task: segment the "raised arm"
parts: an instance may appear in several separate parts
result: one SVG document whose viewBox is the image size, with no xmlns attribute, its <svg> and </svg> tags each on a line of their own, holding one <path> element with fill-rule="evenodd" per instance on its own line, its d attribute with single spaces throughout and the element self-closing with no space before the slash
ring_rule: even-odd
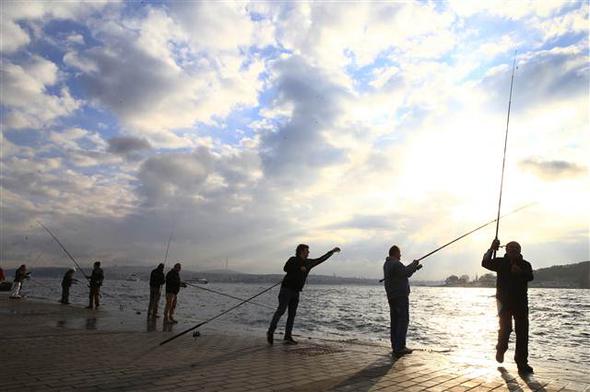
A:
<svg viewBox="0 0 590 392">
<path fill-rule="evenodd" d="M 498 250 L 500 242 L 496 239 L 495 238 L 492 242 L 490 249 L 487 250 L 483 257 L 482 261 L 481 266 L 489 270 L 493 271 L 497 271 L 498 266 L 497 265 L 492 258 L 493 252 Z"/>
</svg>

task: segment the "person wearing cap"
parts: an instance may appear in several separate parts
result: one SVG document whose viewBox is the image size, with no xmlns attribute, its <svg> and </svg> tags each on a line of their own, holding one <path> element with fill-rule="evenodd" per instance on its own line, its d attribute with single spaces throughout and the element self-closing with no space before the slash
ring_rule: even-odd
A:
<svg viewBox="0 0 590 392">
<path fill-rule="evenodd" d="M 166 281 L 164 273 L 164 264 L 160 263 L 156 268 L 152 270 L 150 277 L 150 297 L 147 314 L 147 319 L 152 319 L 159 318 L 158 311 L 159 302 L 161 294 L 161 287 Z"/>
<path fill-rule="evenodd" d="M 90 291 L 89 298 L 89 306 L 86 307 L 89 309 L 97 308 L 100 306 L 99 302 L 100 292 L 100 288 L 102 285 L 104 279 L 104 275 L 101 265 L 100 261 L 96 261 L 93 266 L 93 270 L 91 276 L 89 280 Z"/>
<path fill-rule="evenodd" d="M 21 297 L 20 293 L 22 289 L 22 285 L 25 279 L 30 279 L 30 272 L 27 272 L 26 265 L 22 264 L 15 272 L 15 276 L 13 286 L 13 291 L 10 296 L 11 299 L 20 299 Z"/>
<path fill-rule="evenodd" d="M 406 340 L 409 321 L 409 301 L 410 287 L 408 278 L 423 266 L 419 262 L 415 260 L 407 266 L 401 263 L 401 251 L 398 246 L 394 245 L 389 250 L 389 255 L 383 265 L 384 277 L 384 285 L 388 301 L 390 312 L 390 339 L 392 350 L 392 356 L 398 358 L 404 355 L 410 354 L 414 351 L 406 346 Z"/>
<path fill-rule="evenodd" d="M 504 355 L 508 348 L 509 337 L 512 331 L 512 320 L 513 318 L 516 336 L 516 343 L 514 359 L 520 373 L 528 374 L 533 373 L 533 369 L 528 363 L 528 331 L 529 327 L 528 312 L 528 282 L 533 280 L 533 271 L 530 263 L 523 259 L 520 243 L 514 241 L 507 243 L 505 257 L 495 257 L 495 253 L 499 248 L 500 243 L 499 239 L 494 239 L 489 250 L 484 254 L 481 266 L 497 273 L 496 288 L 496 296 L 498 308 L 499 326 L 496 350 L 496 362 L 503 363 Z"/>
<path fill-rule="evenodd" d="M 296 248 L 296 252 L 295 256 L 290 257 L 284 266 L 284 271 L 287 273 L 283 279 L 278 297 L 279 302 L 278 307 L 272 318 L 267 334 L 267 341 L 271 346 L 274 342 L 274 332 L 281 317 L 288 308 L 288 316 L 285 329 L 284 338 L 284 343 L 293 345 L 298 343 L 292 338 L 292 331 L 299 301 L 299 294 L 302 290 L 305 284 L 306 279 L 311 269 L 325 261 L 335 253 L 340 252 L 340 248 L 336 247 L 317 259 L 308 259 L 309 251 L 309 246 L 304 244 L 299 244 Z"/>
<path fill-rule="evenodd" d="M 164 311 L 164 323 L 178 323 L 173 317 L 177 302 L 177 296 L 179 291 L 181 287 L 186 287 L 185 283 L 181 281 L 179 274 L 181 267 L 181 263 L 176 263 L 172 269 L 167 273 L 165 278 L 166 288 L 166 303 Z"/>
<path fill-rule="evenodd" d="M 64 276 L 61 283 L 62 289 L 62 299 L 61 297 L 60 303 L 65 304 L 70 304 L 69 299 L 69 291 L 72 284 L 78 282 L 77 279 L 72 278 L 74 273 L 75 273 L 75 269 L 68 269 L 64 275 Z"/>
</svg>

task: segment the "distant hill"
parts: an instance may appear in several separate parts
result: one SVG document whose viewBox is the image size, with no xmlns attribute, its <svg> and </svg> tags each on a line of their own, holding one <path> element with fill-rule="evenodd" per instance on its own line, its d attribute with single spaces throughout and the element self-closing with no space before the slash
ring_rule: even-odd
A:
<svg viewBox="0 0 590 392">
<path fill-rule="evenodd" d="M 561 265 L 544 268 L 534 271 L 535 278 L 530 287 L 557 287 L 590 288 L 590 261 L 585 261 L 574 264 Z"/>
</svg>

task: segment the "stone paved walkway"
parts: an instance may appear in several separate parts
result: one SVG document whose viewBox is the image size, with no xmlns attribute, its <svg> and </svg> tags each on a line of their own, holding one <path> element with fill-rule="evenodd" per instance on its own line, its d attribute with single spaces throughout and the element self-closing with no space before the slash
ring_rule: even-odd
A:
<svg viewBox="0 0 590 392">
<path fill-rule="evenodd" d="M 589 391 L 590 381 L 586 378 L 548 369 L 535 368 L 536 375 L 522 379 L 511 364 L 502 369 L 492 362 L 459 361 L 443 354 L 418 351 L 394 362 L 385 347 L 318 340 L 305 340 L 295 347 L 278 343 L 271 347 L 260 337 L 222 335 L 212 327 L 201 330 L 202 336 L 195 339 L 189 334 L 161 347 L 160 342 L 187 327 L 179 324 L 174 331 L 161 331 L 161 325 L 124 323 L 118 315 L 103 310 L 91 311 L 82 308 L 22 300 L 11 300 L 0 294 L 0 391 L 273 391 L 491 391 Z"/>
</svg>

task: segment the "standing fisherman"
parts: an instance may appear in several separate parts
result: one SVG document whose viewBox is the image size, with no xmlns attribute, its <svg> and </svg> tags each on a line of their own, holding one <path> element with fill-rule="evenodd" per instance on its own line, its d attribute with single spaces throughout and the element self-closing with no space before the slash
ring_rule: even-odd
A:
<svg viewBox="0 0 590 392">
<path fill-rule="evenodd" d="M 410 288 L 408 278 L 423 266 L 416 260 L 405 267 L 401 262 L 401 252 L 399 247 L 395 245 L 389 249 L 389 254 L 383 266 L 384 274 L 384 284 L 388 300 L 390 311 L 390 339 L 394 357 L 400 357 L 407 354 L 414 352 L 406 346 L 406 339 L 409 322 L 409 300 Z"/>
<path fill-rule="evenodd" d="M 287 273 L 282 282 L 278 298 L 279 300 L 279 305 L 271 321 L 267 334 L 267 342 L 272 345 L 274 341 L 274 332 L 281 317 L 288 307 L 288 316 L 285 330 L 284 339 L 285 344 L 298 344 L 292 337 L 292 331 L 297 308 L 299 301 L 299 294 L 302 290 L 310 270 L 329 258 L 335 253 L 340 252 L 340 248 L 336 247 L 317 259 L 308 259 L 309 251 L 309 245 L 301 244 L 296 247 L 296 255 L 290 258 L 286 263 L 283 270 Z"/>
<path fill-rule="evenodd" d="M 69 292 L 70 288 L 73 283 L 77 283 L 78 281 L 77 279 L 73 278 L 73 274 L 75 273 L 75 269 L 68 269 L 66 273 L 65 273 L 61 283 L 62 289 L 62 297 L 60 301 L 60 303 L 65 304 L 70 304 L 69 299 Z"/>
<path fill-rule="evenodd" d="M 20 299 L 21 297 L 20 293 L 22 288 L 22 284 L 25 279 L 30 279 L 30 272 L 26 272 L 26 265 L 22 264 L 15 272 L 14 285 L 12 294 L 10 296 L 11 299 Z"/>
<path fill-rule="evenodd" d="M 100 288 L 102 285 L 104 278 L 103 270 L 100 268 L 101 264 L 100 261 L 96 261 L 94 264 L 92 273 L 89 282 L 90 287 L 89 302 L 89 306 L 86 307 L 89 309 L 93 309 L 93 304 L 96 309 L 100 306 L 99 305 Z"/>
<path fill-rule="evenodd" d="M 154 318 L 159 318 L 158 311 L 159 302 L 161 294 L 161 287 L 166 281 L 164 273 L 164 264 L 160 263 L 151 273 L 150 278 L 150 297 L 148 309 L 147 314 L 148 319 Z"/>
<path fill-rule="evenodd" d="M 506 244 L 506 253 L 504 257 L 495 257 L 495 253 L 499 248 L 500 243 L 499 239 L 494 239 L 489 250 L 483 255 L 482 267 L 497 272 L 496 291 L 496 296 L 498 308 L 499 324 L 498 338 L 496 349 L 496 362 L 503 363 L 504 355 L 508 348 L 508 343 L 512 328 L 512 319 L 514 319 L 516 338 L 515 361 L 520 373 L 528 374 L 533 373 L 533 369 L 528 363 L 528 331 L 529 327 L 528 312 L 528 301 L 527 290 L 528 282 L 533 280 L 533 273 L 531 264 L 523 259 L 520 245 L 513 241 Z"/>
<path fill-rule="evenodd" d="M 164 323 L 178 323 L 173 317 L 177 302 L 177 296 L 179 291 L 181 287 L 186 287 L 185 283 L 181 281 L 179 274 L 181 267 L 181 263 L 176 263 L 174 266 L 166 275 L 165 282 L 166 280 L 166 303 L 164 313 Z"/>
</svg>

